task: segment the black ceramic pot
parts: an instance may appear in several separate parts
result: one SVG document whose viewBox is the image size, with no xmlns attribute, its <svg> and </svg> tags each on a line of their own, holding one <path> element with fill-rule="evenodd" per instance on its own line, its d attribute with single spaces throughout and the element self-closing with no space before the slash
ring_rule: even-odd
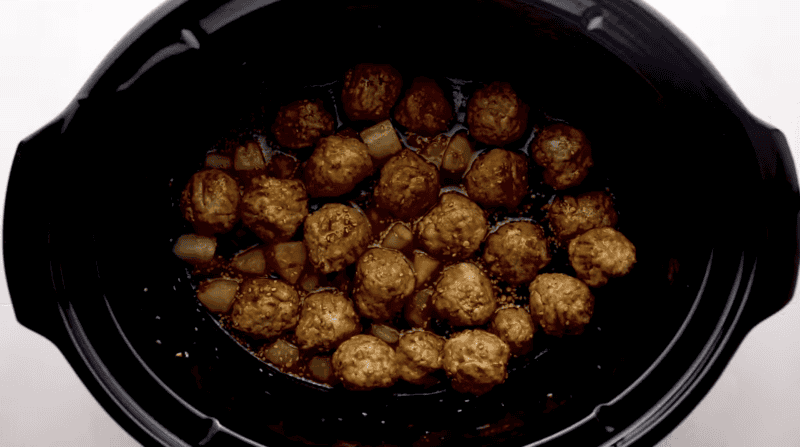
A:
<svg viewBox="0 0 800 447">
<path fill-rule="evenodd" d="M 289 445 L 300 444 L 458 446 L 496 444 L 549 446 L 652 445 L 677 425 L 706 394 L 748 331 L 791 299 L 797 272 L 799 197 L 797 179 L 784 135 L 748 114 L 712 68 L 679 33 L 635 1 L 581 1 L 369 2 L 242 1 L 168 2 L 132 31 L 101 65 L 66 112 L 19 145 L 10 177 L 4 223 L 4 252 L 9 288 L 19 322 L 55 342 L 92 393 L 121 425 L 145 445 Z M 586 188 L 606 185 L 614 192 L 622 231 L 637 247 L 638 262 L 632 274 L 599 290 L 596 313 L 587 334 L 573 339 L 539 341 L 537 354 L 515 362 L 506 383 L 478 398 L 453 392 L 446 384 L 423 391 L 409 386 L 359 394 L 323 387 L 282 374 L 238 345 L 196 301 L 184 263 L 171 254 L 174 239 L 190 230 L 176 206 L 176 197 L 191 174 L 201 167 L 206 149 L 232 128 L 261 125 L 265 110 L 296 92 L 336 87 L 347 67 L 365 61 L 388 62 L 405 74 L 482 82 L 509 80 L 537 115 L 565 120 L 584 130 L 595 148 L 595 165 Z"/>
</svg>

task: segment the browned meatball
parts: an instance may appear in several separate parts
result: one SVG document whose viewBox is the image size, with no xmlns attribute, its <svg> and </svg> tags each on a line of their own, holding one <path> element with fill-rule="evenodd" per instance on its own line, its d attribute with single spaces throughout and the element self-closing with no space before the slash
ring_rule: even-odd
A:
<svg viewBox="0 0 800 447">
<path fill-rule="evenodd" d="M 545 168 L 544 175 L 544 182 L 556 189 L 564 189 L 575 186 L 582 182 L 588 173 L 588 169 L 593 165 L 590 144 L 583 132 L 566 124 L 558 123 L 546 127 L 535 137 L 531 147 L 531 153 L 536 163 Z"/>
<path fill-rule="evenodd" d="M 353 190 L 356 185 L 373 172 L 373 164 L 366 145 L 356 138 L 344 137 L 334 135 L 321 139 L 305 165 L 304 176 L 308 193 L 312 197 L 333 197 L 345 194 Z"/>
<path fill-rule="evenodd" d="M 495 335 L 482 330 L 466 330 L 450 338 L 445 344 L 443 351 L 443 368 L 452 381 L 453 389 L 460 392 L 480 395 L 489 391 L 496 385 L 503 383 L 507 376 L 507 365 L 510 354 L 509 346 L 505 342 Z"/>
<path fill-rule="evenodd" d="M 243 223 L 265 242 L 284 240 L 290 238 L 296 231 L 308 214 L 308 199 L 304 185 L 300 180 L 284 180 L 263 176 L 253 179 L 251 186 L 245 191 L 242 201 L 242 217 Z"/>
<path fill-rule="evenodd" d="M 441 196 L 437 205 L 433 208 L 421 219 L 415 224 L 415 231 L 419 241 L 429 253 L 435 256 L 457 260 L 464 259 L 470 256 L 476 251 L 488 231 L 488 223 L 485 218 L 483 211 L 479 206 L 463 195 L 455 192 L 448 192 Z"/>
<path fill-rule="evenodd" d="M 529 312 L 523 308 L 517 307 L 506 307 L 495 312 L 490 327 L 490 331 L 496 335 L 509 345 L 510 350 L 513 355 L 521 355 L 525 354 L 531 350 L 533 345 L 532 341 L 535 330 L 535 326 Z"/>
<path fill-rule="evenodd" d="M 389 118 L 390 111 L 399 97 L 403 83 L 399 72 L 389 65 L 364 63 L 356 66 L 348 71 L 345 76 L 342 94 L 342 101 L 345 112 L 349 119 L 355 121 L 365 120 L 380 121 Z"/>
<path fill-rule="evenodd" d="M 511 210 L 518 206 L 528 191 L 528 165 L 527 158 L 520 154 L 502 149 L 494 149 L 480 155 L 473 163 L 465 178 L 465 184 L 466 190 L 472 200 L 485 207 L 504 207 Z"/>
<path fill-rule="evenodd" d="M 603 227 L 590 230 L 571 240 L 568 249 L 570 262 L 576 272 L 577 277 L 581 279 L 588 285 L 592 287 L 599 287 L 605 285 L 610 278 L 623 276 L 629 273 L 636 260 L 636 251 L 634 245 L 623 235 L 615 229 L 608 227 Z"/>
<path fill-rule="evenodd" d="M 542 327 L 543 331 L 547 334 L 560 337 L 566 334 L 578 335 L 582 333 L 585 325 L 589 323 L 594 309 L 594 297 L 585 283 L 579 279 L 560 273 L 550 273 L 537 276 L 529 286 L 531 315 L 534 321 Z"/>
<path fill-rule="evenodd" d="M 356 261 L 365 250 L 372 236 L 371 226 L 366 216 L 356 209 L 337 203 L 329 203 L 310 215 L 306 220 L 304 226 L 304 241 L 311 263 L 316 269 L 325 274 L 342 270 L 348 265 Z"/>
<path fill-rule="evenodd" d="M 389 387 L 393 385 L 399 376 L 395 351 L 387 344 L 376 337 L 364 334 L 360 334 L 348 339 L 339 346 L 333 356 L 333 367 L 336 375 L 348 390 L 366 390 Z"/>
<path fill-rule="evenodd" d="M 191 223 L 197 232 L 203 234 L 224 233 L 230 231 L 239 218 L 239 209 L 240 195 L 238 185 L 235 179 L 221 170 L 215 169 L 209 169 L 195 173 L 191 178 L 182 194 L 181 206 L 185 219 Z"/>
<path fill-rule="evenodd" d="M 232 308 L 231 319 L 234 327 L 258 338 L 269 338 L 278 336 L 295 327 L 299 319 L 301 302 L 299 295 L 291 286 L 282 281 L 266 278 L 253 278 L 246 280 L 241 284 Z"/>
<path fill-rule="evenodd" d="M 618 217 L 610 197 L 605 193 L 597 191 L 582 194 L 576 197 L 568 196 L 557 198 L 550 204 L 543 207 L 547 212 L 547 219 L 551 228 L 559 241 L 563 243 L 591 229 L 601 227 L 612 227 L 616 225 Z"/>
<path fill-rule="evenodd" d="M 381 169 L 380 179 L 374 190 L 374 198 L 377 206 L 390 212 L 399 219 L 409 221 L 423 214 L 436 203 L 440 187 L 438 171 L 435 166 L 427 162 L 414 152 L 406 149 L 391 158 Z"/>
<path fill-rule="evenodd" d="M 470 133 L 476 140 L 490 145 L 501 146 L 519 139 L 526 131 L 528 115 L 528 106 L 523 103 L 509 84 L 504 82 L 494 82 L 475 92 L 468 102 L 467 119 Z"/>
<path fill-rule="evenodd" d="M 471 326 L 482 325 L 488 321 L 495 309 L 497 304 L 491 282 L 487 276 L 473 263 L 460 263 L 444 269 L 435 287 L 432 302 L 434 309 L 440 318 L 447 320 L 451 326 Z"/>
<path fill-rule="evenodd" d="M 288 148 L 299 149 L 312 146 L 322 137 L 333 133 L 333 118 L 325 109 L 321 100 L 314 101 L 306 99 L 293 102 L 285 106 L 281 107 L 272 126 L 272 132 L 280 145 Z"/>
<path fill-rule="evenodd" d="M 420 77 L 414 80 L 397 107 L 394 114 L 396 121 L 410 131 L 428 136 L 432 136 L 446 131 L 450 122 L 453 118 L 452 108 L 438 84 L 431 79 Z"/>
<path fill-rule="evenodd" d="M 410 264 L 403 254 L 395 250 L 383 248 L 370 248 L 359 259 L 356 267 L 355 284 L 353 295 L 360 315 L 375 320 L 381 321 L 390 319 L 401 310 L 405 301 L 414 291 L 415 283 L 415 276 Z"/>
<path fill-rule="evenodd" d="M 343 341 L 361 332 L 359 318 L 354 309 L 352 302 L 340 293 L 327 290 L 308 295 L 303 302 L 299 320 L 295 332 L 299 344 L 301 349 L 311 349 L 328 350 L 336 347 Z"/>
<path fill-rule="evenodd" d="M 551 258 L 547 241 L 542 228 L 538 225 L 524 221 L 516 221 L 502 224 L 498 229 L 487 238 L 483 259 L 491 274 L 511 284 L 520 284 L 530 282 L 542 268 L 550 262 Z"/>
<path fill-rule="evenodd" d="M 443 338 L 429 331 L 413 331 L 402 334 L 397 349 L 397 358 L 400 377 L 410 383 L 419 384 L 425 383 L 427 376 L 432 372 L 442 367 L 441 353 L 446 342 Z"/>
</svg>

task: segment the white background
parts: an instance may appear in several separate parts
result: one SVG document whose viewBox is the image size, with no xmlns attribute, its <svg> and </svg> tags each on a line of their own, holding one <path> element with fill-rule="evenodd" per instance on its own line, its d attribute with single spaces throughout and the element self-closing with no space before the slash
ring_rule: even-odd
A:
<svg viewBox="0 0 800 447">
<path fill-rule="evenodd" d="M 160 2 L 156 0 L 124 1 L 93 0 L 0 0 L 0 185 L 6 186 L 11 162 L 17 143 L 60 113 L 114 44 Z M 750 111 L 783 131 L 788 139 L 796 161 L 800 155 L 800 3 L 795 0 L 651 0 L 647 2 L 678 26 L 709 58 Z M 755 446 L 790 447 L 800 445 L 800 301 L 797 297 L 782 311 L 755 328 L 745 340 L 717 384 L 694 411 L 658 447 L 704 446 L 746 447 Z M 45 339 L 21 327 L 14 318 L 5 281 L 0 281 L 0 446 L 132 446 L 139 445 L 113 421 L 93 399 L 57 349 Z"/>
</svg>

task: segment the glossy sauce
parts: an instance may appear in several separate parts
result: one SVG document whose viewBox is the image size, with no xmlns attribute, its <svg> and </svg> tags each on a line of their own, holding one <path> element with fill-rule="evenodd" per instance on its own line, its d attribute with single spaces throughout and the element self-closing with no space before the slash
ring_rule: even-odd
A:
<svg viewBox="0 0 800 447">
<path fill-rule="evenodd" d="M 574 275 L 564 247 L 558 247 L 553 240 L 551 230 L 543 221 L 545 213 L 541 208 L 555 198 L 556 192 L 542 181 L 541 169 L 530 158 L 529 147 L 537 131 L 544 126 L 559 121 L 546 115 L 536 116 L 531 112 L 527 131 L 523 137 L 505 148 L 525 155 L 529 162 L 529 189 L 520 206 L 515 211 L 497 210 L 483 210 L 492 233 L 504 222 L 524 220 L 539 224 L 543 227 L 550 243 L 551 262 L 540 273 L 560 272 Z M 312 153 L 313 147 L 284 153 L 273 140 L 268 130 L 274 117 L 264 116 L 263 126 L 245 126 L 224 137 L 208 152 L 231 155 L 236 145 L 255 140 L 261 147 L 267 166 L 268 175 L 302 179 L 303 164 Z M 255 247 L 266 245 L 239 222 L 230 233 L 217 236 L 218 244 L 216 260 L 210 265 L 192 271 L 192 280 L 195 285 L 205 278 L 229 277 L 241 280 L 247 276 L 232 269 L 228 263 L 235 255 Z M 299 359 L 285 366 L 271 364 L 266 357 L 266 350 L 275 340 L 258 340 L 233 328 L 229 316 L 212 314 L 227 333 L 258 358 L 286 373 L 298 376 L 324 386 L 333 385 L 335 378 L 324 382 L 314 378 L 309 364 L 323 365 L 333 352 L 299 353 Z M 380 165 L 376 165 L 373 174 L 360 183 L 355 190 L 339 198 L 309 198 L 309 214 L 326 203 L 333 202 L 349 204 L 365 212 L 373 226 L 373 238 L 369 246 L 380 246 L 394 220 L 372 206 L 372 191 L 380 176 Z M 353 135 L 374 123 L 353 125 L 342 112 L 340 103 L 341 81 L 308 87 L 295 98 L 322 99 L 326 108 L 335 118 L 336 132 Z M 435 79 L 446 93 L 450 90 L 455 118 L 445 135 L 449 137 L 457 132 L 466 130 L 466 110 L 470 92 L 482 85 L 474 82 L 450 78 Z M 469 259 L 457 262 L 472 262 L 479 266 L 491 280 L 499 307 L 515 303 L 529 310 L 527 284 L 512 286 L 489 275 L 481 259 L 484 247 L 483 243 Z M 355 262 L 341 272 L 318 276 L 316 291 L 326 288 L 336 288 L 350 297 L 350 290 L 355 271 Z M 395 122 L 395 127 L 404 146 L 417 152 L 433 139 L 422 137 L 403 131 Z M 602 190 L 610 193 L 607 179 L 598 177 L 590 170 L 589 177 L 576 190 Z M 440 193 L 455 190 L 465 194 L 461 177 L 447 177 L 440 169 L 441 187 Z M 454 332 L 451 326 L 433 316 L 429 330 L 446 337 Z M 411 328 L 401 312 L 387 325 L 400 332 Z M 302 298 L 311 293 L 300 286 L 313 272 L 307 262 L 306 269 L 297 282 L 297 289 Z M 476 142 L 470 164 L 483 152 L 495 147 Z M 390 339 L 397 333 L 381 324 L 375 330 Z M 403 252 L 409 260 L 413 260 L 413 251 L 421 248 L 414 242 Z M 371 333 L 372 325 L 370 320 L 362 318 L 363 333 Z M 296 346 L 294 332 L 290 331 L 281 338 Z M 436 273 L 429 281 L 414 292 L 433 286 L 438 277 Z M 291 241 L 303 241 L 302 224 Z M 432 384 L 445 378 L 440 369 L 434 376 Z M 455 262 L 444 260 L 439 271 Z M 405 222 L 413 231 L 415 222 Z M 534 357 L 542 353 L 532 352 L 526 356 Z M 240 180 L 240 189 L 244 189 L 245 180 Z M 579 191 L 568 191 L 569 195 L 577 195 Z M 272 104 L 275 111 L 282 104 Z M 274 273 L 268 277 L 280 278 Z M 460 331 L 468 328 L 456 328 Z"/>
</svg>

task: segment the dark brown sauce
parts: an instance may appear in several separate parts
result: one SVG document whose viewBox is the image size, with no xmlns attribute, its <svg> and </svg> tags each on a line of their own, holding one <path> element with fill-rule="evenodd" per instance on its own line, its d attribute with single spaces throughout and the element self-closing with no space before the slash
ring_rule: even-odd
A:
<svg viewBox="0 0 800 447">
<path fill-rule="evenodd" d="M 310 147 L 287 153 L 279 147 L 268 130 L 274 117 L 263 108 L 238 129 L 233 129 L 207 152 L 229 155 L 233 162 L 233 152 L 237 146 L 248 141 L 258 141 L 267 164 L 267 175 L 302 179 L 303 165 L 314 150 Z M 557 245 L 549 226 L 544 223 L 545 213 L 541 207 L 551 202 L 557 195 L 553 188 L 543 182 L 540 168 L 530 161 L 529 190 L 517 209 L 509 211 L 504 209 L 483 209 L 492 233 L 504 222 L 524 220 L 541 225 L 549 241 L 552 260 L 540 273 L 560 272 L 574 275 L 564 248 Z M 240 223 L 229 233 L 217 236 L 218 246 L 216 259 L 210 265 L 193 270 L 192 279 L 195 287 L 203 279 L 225 277 L 240 280 L 250 276 L 234 270 L 228 263 L 233 256 L 257 246 L 268 246 Z M 373 238 L 369 246 L 379 246 L 395 219 L 373 207 L 371 192 L 379 180 L 381 166 L 377 165 L 372 176 L 362 181 L 352 192 L 337 198 L 309 198 L 309 213 L 313 213 L 326 203 L 336 202 L 352 205 L 368 215 L 373 225 Z M 310 359 L 320 356 L 330 357 L 334 352 L 299 352 L 299 359 L 287 367 L 270 363 L 265 356 L 265 351 L 275 340 L 259 340 L 234 328 L 228 315 L 212 314 L 229 335 L 259 359 L 285 373 L 297 376 L 326 387 L 335 384 L 334 379 L 324 383 L 314 379 L 309 368 Z M 353 135 L 374 123 L 350 123 L 342 113 L 339 98 L 342 83 L 338 82 L 308 87 L 296 98 L 321 99 L 336 121 L 336 133 Z M 479 266 L 491 280 L 499 308 L 505 305 L 518 305 L 529 310 L 527 285 L 514 286 L 492 277 L 481 260 L 484 247 L 483 243 L 468 260 L 444 261 L 440 270 L 458 262 L 472 262 Z M 450 136 L 465 128 L 468 93 L 482 84 L 451 78 L 436 79 L 445 91 L 450 87 L 455 119 L 445 135 Z M 356 264 L 349 265 L 344 271 L 319 276 L 318 289 L 311 291 L 303 290 L 299 285 L 305 275 L 314 274 L 308 262 L 296 288 L 303 299 L 312 292 L 333 287 L 349 296 Z M 523 153 L 530 160 L 530 144 L 539 129 L 549 124 L 563 121 L 544 115 L 535 117 L 532 112 L 525 136 L 505 149 Z M 608 187 L 608 179 L 600 178 L 591 171 L 581 186 L 566 193 L 571 195 L 590 190 L 605 190 L 614 199 L 613 193 Z M 416 152 L 431 139 L 417 136 L 403 130 L 395 124 L 403 146 Z M 466 195 L 461 178 L 443 177 L 440 193 L 454 189 Z M 445 338 L 455 331 L 446 323 L 433 316 L 430 330 Z M 395 319 L 385 324 L 402 332 L 412 328 L 400 312 Z M 495 147 L 476 142 L 470 166 L 477 156 Z M 413 251 L 421 248 L 415 241 L 403 252 L 411 261 Z M 369 333 L 372 323 L 369 319 L 361 318 L 362 332 Z M 294 331 L 280 337 L 297 347 Z M 432 376 L 431 386 L 445 379 L 441 370 Z M 302 225 L 291 240 L 303 241 Z M 436 280 L 435 276 L 417 290 L 432 286 Z M 536 357 L 543 353 L 531 352 L 526 357 Z M 415 222 L 405 222 L 413 231 Z M 277 274 L 271 273 L 265 276 L 280 279 Z M 227 171 L 239 178 L 232 168 Z M 272 104 L 274 111 L 282 104 Z M 173 199 L 177 205 L 180 196 Z"/>
</svg>

